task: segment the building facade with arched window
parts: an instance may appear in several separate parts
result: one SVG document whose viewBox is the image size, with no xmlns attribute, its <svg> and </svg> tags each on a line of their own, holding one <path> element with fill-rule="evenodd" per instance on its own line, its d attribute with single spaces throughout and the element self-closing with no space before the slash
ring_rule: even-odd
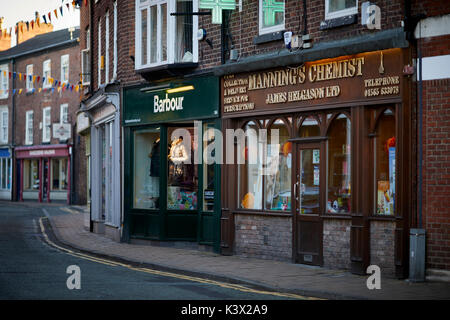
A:
<svg viewBox="0 0 450 320">
<path fill-rule="evenodd" d="M 224 68 L 221 82 L 223 130 L 245 131 L 245 140 L 234 142 L 234 149 L 226 149 L 224 158 L 233 158 L 235 163 L 222 166 L 223 185 L 222 190 L 222 251 L 245 256 L 290 261 L 298 263 L 348 269 L 355 273 L 363 274 L 367 265 L 376 264 L 382 268 L 384 273 L 401 277 L 407 264 L 408 227 L 410 222 L 411 170 L 411 147 L 410 78 L 403 74 L 402 66 L 408 64 L 409 50 L 396 48 L 361 53 L 248 72 L 229 72 L 232 68 Z"/>
</svg>

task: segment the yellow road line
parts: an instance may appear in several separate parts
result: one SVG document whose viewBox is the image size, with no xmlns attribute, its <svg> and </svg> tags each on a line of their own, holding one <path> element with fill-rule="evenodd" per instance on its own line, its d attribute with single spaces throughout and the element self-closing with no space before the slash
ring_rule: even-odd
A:
<svg viewBox="0 0 450 320">
<path fill-rule="evenodd" d="M 296 294 L 258 290 L 249 288 L 242 285 L 228 283 L 180 274 L 147 268 L 134 267 L 130 265 L 117 262 L 80 253 L 71 250 L 60 246 L 51 241 L 46 234 L 42 219 L 48 219 L 42 216 L 39 220 L 41 231 L 44 236 L 46 242 L 50 245 L 72 256 L 111 266 L 119 266 L 127 268 L 131 270 L 142 272 L 155 275 L 169 277 L 218 286 L 224 288 L 236 290 L 244 292 L 276 296 L 280 297 L 307 300 L 323 300 L 319 298 L 309 297 Z"/>
</svg>

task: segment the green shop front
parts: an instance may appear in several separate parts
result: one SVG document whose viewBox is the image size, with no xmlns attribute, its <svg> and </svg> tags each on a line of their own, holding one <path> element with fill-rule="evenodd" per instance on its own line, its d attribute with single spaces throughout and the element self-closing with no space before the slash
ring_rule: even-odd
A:
<svg viewBox="0 0 450 320">
<path fill-rule="evenodd" d="M 124 89 L 123 96 L 124 158 L 124 227 L 123 241 L 136 239 L 189 242 L 198 243 L 219 253 L 220 247 L 220 166 L 215 160 L 215 149 L 220 150 L 216 132 L 220 130 L 219 107 L 219 81 L 217 77 L 200 77 L 153 85 L 145 84 Z"/>
</svg>

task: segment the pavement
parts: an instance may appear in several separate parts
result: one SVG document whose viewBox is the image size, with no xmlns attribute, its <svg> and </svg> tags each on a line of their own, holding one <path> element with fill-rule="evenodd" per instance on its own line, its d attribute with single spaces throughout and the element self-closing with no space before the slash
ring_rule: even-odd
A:
<svg viewBox="0 0 450 320">
<path fill-rule="evenodd" d="M 84 228 L 84 217 L 85 207 L 69 206 L 53 206 L 51 210 L 59 210 L 60 214 L 47 214 L 52 229 L 45 231 L 53 234 L 60 244 L 82 251 L 91 253 L 105 258 L 137 264 L 160 270 L 173 272 L 210 279 L 241 284 L 273 291 L 327 299 L 362 299 L 405 300 L 418 299 L 445 300 L 450 299 L 450 283 L 428 281 L 420 283 L 381 277 L 381 289 L 368 289 L 366 283 L 369 276 L 358 276 L 344 270 L 334 270 L 321 267 L 315 267 L 292 263 L 235 256 L 225 256 L 209 252 L 191 249 L 158 246 L 143 244 L 118 243 L 103 235 L 92 233 Z"/>
</svg>

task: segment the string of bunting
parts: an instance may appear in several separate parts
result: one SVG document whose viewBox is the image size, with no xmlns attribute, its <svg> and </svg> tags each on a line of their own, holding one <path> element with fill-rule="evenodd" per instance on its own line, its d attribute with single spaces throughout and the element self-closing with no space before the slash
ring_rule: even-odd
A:
<svg viewBox="0 0 450 320">
<path fill-rule="evenodd" d="M 12 89 L 12 95 L 18 94 L 22 94 L 22 92 L 31 92 L 31 93 L 44 91 L 45 92 L 50 92 L 54 93 L 55 89 L 59 92 L 69 91 L 71 92 L 75 90 L 77 92 L 83 88 L 82 84 L 76 85 L 64 82 L 62 82 L 51 77 L 48 78 L 49 87 L 43 87 L 27 89 L 19 88 L 21 89 Z M 13 78 L 15 81 L 16 79 L 26 81 L 28 76 L 28 80 L 34 84 L 42 81 L 42 85 L 44 85 L 47 79 L 44 77 L 33 75 L 26 75 L 26 73 L 11 72 L 3 71 L 3 75 L 5 78 L 9 76 L 9 79 Z M 9 90 L 0 90 L 0 95 Z"/>
<path fill-rule="evenodd" d="M 48 12 L 49 13 L 41 15 L 38 13 L 36 13 L 36 18 L 32 20 L 24 22 L 28 31 L 30 29 L 34 29 L 35 26 L 40 27 L 41 19 L 43 20 L 45 24 L 52 22 L 52 15 L 56 19 L 58 19 L 58 11 L 61 18 L 64 14 L 64 7 L 66 7 L 67 12 L 70 12 L 70 6 L 73 7 L 72 11 L 75 10 L 75 7 L 87 6 L 87 0 L 66 0 L 69 2 L 64 3 L 64 0 L 62 0 L 62 4 L 60 7 Z M 8 36 L 11 37 L 13 27 L 10 27 L 8 32 L 7 28 L 3 30 L 0 30 L 0 38 Z M 16 35 L 19 32 L 24 33 L 24 25 L 20 23 L 20 28 L 17 22 L 14 30 Z"/>
</svg>

